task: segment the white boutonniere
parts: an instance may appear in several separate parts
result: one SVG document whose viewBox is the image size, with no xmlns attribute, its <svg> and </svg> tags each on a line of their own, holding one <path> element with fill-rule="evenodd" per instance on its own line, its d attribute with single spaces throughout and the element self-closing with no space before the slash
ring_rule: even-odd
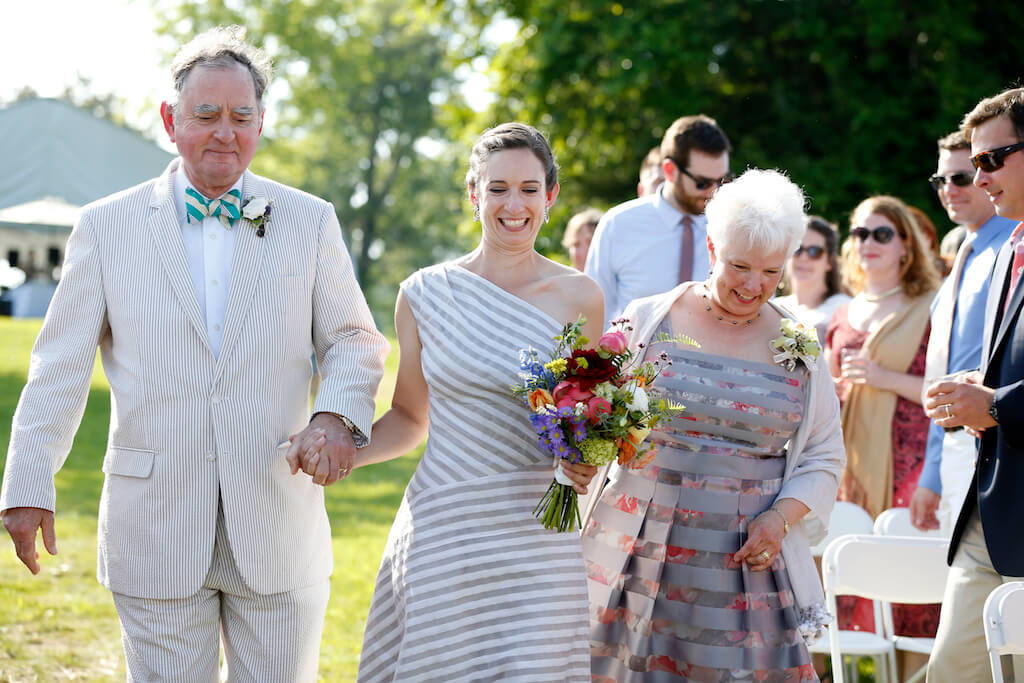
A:
<svg viewBox="0 0 1024 683">
<path fill-rule="evenodd" d="M 246 198 L 241 208 L 242 216 L 250 222 L 256 229 L 257 237 L 263 237 L 270 220 L 271 208 L 274 200 L 261 196 L 251 196 Z"/>
<path fill-rule="evenodd" d="M 809 329 L 802 324 L 790 318 L 782 318 L 780 325 L 781 334 L 770 342 L 770 347 L 775 354 L 773 358 L 774 362 L 783 366 L 789 371 L 794 371 L 797 361 L 802 362 L 809 371 L 814 372 L 816 368 L 816 360 L 821 353 L 821 349 L 816 332 L 813 327 Z"/>
</svg>

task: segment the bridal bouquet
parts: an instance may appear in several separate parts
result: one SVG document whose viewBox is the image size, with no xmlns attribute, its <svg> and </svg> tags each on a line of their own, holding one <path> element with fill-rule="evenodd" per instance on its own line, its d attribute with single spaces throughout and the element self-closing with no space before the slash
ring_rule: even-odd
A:
<svg viewBox="0 0 1024 683">
<path fill-rule="evenodd" d="M 615 460 L 621 465 L 641 469 L 653 459 L 655 452 L 645 439 L 659 420 L 683 410 L 682 406 L 663 399 L 652 399 L 645 390 L 661 372 L 661 366 L 671 364 L 666 354 L 660 354 L 657 360 L 637 363 L 622 330 L 629 330 L 627 319 L 613 321 L 612 331 L 602 335 L 595 348 L 585 348 L 589 341 L 581 332 L 585 319 L 581 317 L 574 323 L 567 324 L 556 338 L 555 356 L 546 362 L 538 359 L 536 349 L 520 350 L 521 383 L 512 386 L 513 394 L 523 399 L 531 410 L 530 420 L 537 434 L 539 446 L 560 461 L 554 479 L 533 512 L 549 530 L 572 531 L 580 522 L 576 493 L 569 478 L 561 471 L 560 460 L 601 466 Z M 677 341 L 697 345 L 687 337 L 665 338 L 657 341 Z"/>
</svg>

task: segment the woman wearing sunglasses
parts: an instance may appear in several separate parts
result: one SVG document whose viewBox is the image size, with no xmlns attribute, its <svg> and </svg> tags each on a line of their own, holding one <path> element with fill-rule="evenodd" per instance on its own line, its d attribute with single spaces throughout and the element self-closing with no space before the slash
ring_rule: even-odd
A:
<svg viewBox="0 0 1024 683">
<path fill-rule="evenodd" d="M 929 421 L 920 404 L 929 328 L 930 303 L 941 280 L 920 227 L 901 199 L 877 195 L 861 202 L 852 214 L 850 237 L 843 246 L 843 278 L 855 295 L 852 301 L 837 310 L 825 336 L 830 370 L 836 381 L 842 407 L 842 424 L 848 460 L 838 498 L 864 507 L 874 517 L 888 508 L 908 506 L 923 466 Z M 938 621 L 938 606 L 893 606 L 895 632 L 903 636 L 933 637 Z M 840 598 L 838 621 L 841 629 L 874 630 L 871 602 L 854 598 Z"/>
<path fill-rule="evenodd" d="M 824 339 L 828 324 L 836 310 L 851 299 L 843 290 L 838 259 L 838 232 L 835 226 L 819 216 L 808 216 L 807 229 L 800 246 L 787 263 L 785 278 L 785 286 L 791 293 L 776 298 L 776 303 L 790 311 L 805 324 L 816 327 L 819 339 Z"/>
</svg>

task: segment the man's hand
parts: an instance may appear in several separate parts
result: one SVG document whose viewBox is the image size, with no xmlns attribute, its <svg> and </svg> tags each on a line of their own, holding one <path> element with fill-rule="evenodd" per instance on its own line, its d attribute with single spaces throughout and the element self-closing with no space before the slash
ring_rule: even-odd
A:
<svg viewBox="0 0 1024 683">
<path fill-rule="evenodd" d="M 912 496 L 909 506 L 911 524 L 919 530 L 924 531 L 938 529 L 940 524 L 935 513 L 940 503 L 941 498 L 939 494 L 923 486 L 918 486 Z"/>
<path fill-rule="evenodd" d="M 17 556 L 33 574 L 39 574 L 40 566 L 38 561 L 39 555 L 36 548 L 36 532 L 41 528 L 44 546 L 51 555 L 57 555 L 57 547 L 54 522 L 54 512 L 45 509 L 30 507 L 17 507 L 7 509 L 2 513 L 4 526 L 13 540 Z"/>
<path fill-rule="evenodd" d="M 928 417 L 944 428 L 965 427 L 975 436 L 979 435 L 987 428 L 997 424 L 989 413 L 995 394 L 995 390 L 982 384 L 983 377 L 980 372 L 975 371 L 963 374 L 952 380 L 940 380 L 929 386 L 925 392 L 924 408 Z"/>
<path fill-rule="evenodd" d="M 355 445 L 352 435 L 340 419 L 329 413 L 317 413 L 303 431 L 290 437 L 291 445 L 286 456 L 292 474 L 296 474 L 300 469 L 311 476 L 316 484 L 327 486 L 348 476 L 355 462 Z"/>
</svg>

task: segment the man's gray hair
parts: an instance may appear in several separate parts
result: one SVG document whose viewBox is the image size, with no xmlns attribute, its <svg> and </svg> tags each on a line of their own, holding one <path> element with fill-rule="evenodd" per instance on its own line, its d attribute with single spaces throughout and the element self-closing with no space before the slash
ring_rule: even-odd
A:
<svg viewBox="0 0 1024 683">
<path fill-rule="evenodd" d="M 192 70 L 197 67 L 225 68 L 240 64 L 248 69 L 252 77 L 257 101 L 262 109 L 263 95 L 272 76 L 272 63 L 264 51 L 245 41 L 245 29 L 237 25 L 215 27 L 196 36 L 179 50 L 171 65 L 175 95 L 174 105 L 184 90 L 187 79 Z"/>
<path fill-rule="evenodd" d="M 796 250 L 806 230 L 805 197 L 799 187 L 783 174 L 774 170 L 749 169 L 735 181 L 720 187 L 706 206 L 707 233 L 718 255 L 744 253 L 752 249 L 765 253 L 785 252 L 786 259 Z"/>
</svg>

